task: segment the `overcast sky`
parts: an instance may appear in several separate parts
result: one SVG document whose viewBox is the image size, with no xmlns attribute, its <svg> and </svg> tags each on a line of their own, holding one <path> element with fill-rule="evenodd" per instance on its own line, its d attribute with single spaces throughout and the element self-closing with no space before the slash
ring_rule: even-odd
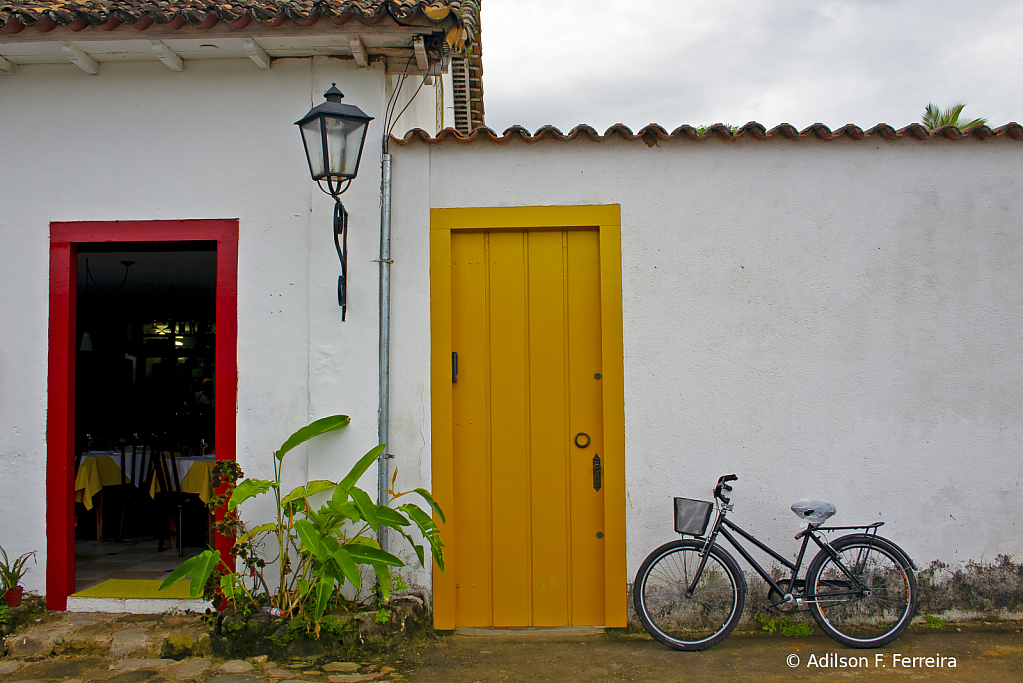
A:
<svg viewBox="0 0 1023 683">
<path fill-rule="evenodd" d="M 801 129 L 819 121 L 833 128 L 852 122 L 866 129 L 880 122 L 899 127 L 918 121 L 928 101 L 944 106 L 956 101 L 968 103 L 963 116 L 986 117 L 992 127 L 1023 118 L 1023 0 L 952 2 L 941 0 L 783 0 L 481 0 L 486 124 L 499 132 L 516 123 L 532 130 L 551 123 L 564 131 L 584 122 L 601 131 L 620 121 L 634 130 L 654 122 L 670 131 L 681 124 L 760 122 L 769 128 L 786 121 Z"/>
</svg>

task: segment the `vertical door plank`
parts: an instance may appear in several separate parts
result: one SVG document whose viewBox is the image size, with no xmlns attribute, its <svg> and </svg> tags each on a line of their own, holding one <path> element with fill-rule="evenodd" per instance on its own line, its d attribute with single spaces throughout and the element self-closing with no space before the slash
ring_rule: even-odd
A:
<svg viewBox="0 0 1023 683">
<path fill-rule="evenodd" d="M 564 258 L 561 231 L 537 231 L 527 233 L 528 274 L 530 443 L 533 568 L 533 611 L 535 626 L 554 626 L 568 624 L 568 579 L 569 565 L 568 510 L 566 496 L 568 442 L 565 331 Z"/>
<path fill-rule="evenodd" d="M 572 625 L 604 625 L 604 539 L 596 537 L 599 531 L 603 535 L 604 485 L 598 492 L 593 485 L 593 456 L 600 454 L 602 469 L 606 463 L 603 444 L 601 380 L 594 376 L 601 373 L 601 330 L 599 244 L 597 230 L 567 230 L 568 282 L 568 342 L 570 401 L 570 496 L 572 561 L 571 565 Z M 575 446 L 575 436 L 584 432 L 590 439 L 586 449 Z M 579 442 L 587 443 L 584 436 Z"/>
<path fill-rule="evenodd" d="M 454 529 L 456 554 L 452 563 L 455 573 L 456 623 L 461 626 L 492 626 L 491 606 L 492 584 L 491 576 L 490 475 L 488 448 L 488 377 L 490 362 L 488 351 L 486 323 L 487 316 L 485 234 L 473 232 L 451 234 L 452 347 L 458 354 L 458 381 L 452 386 L 454 511 L 458 523 Z"/>
<path fill-rule="evenodd" d="M 527 350 L 525 232 L 490 232 L 489 237 L 490 349 L 491 367 L 491 440 L 493 527 L 493 584 L 494 626 L 531 626 L 530 564 L 532 557 L 529 535 L 530 523 L 528 379 Z"/>
</svg>

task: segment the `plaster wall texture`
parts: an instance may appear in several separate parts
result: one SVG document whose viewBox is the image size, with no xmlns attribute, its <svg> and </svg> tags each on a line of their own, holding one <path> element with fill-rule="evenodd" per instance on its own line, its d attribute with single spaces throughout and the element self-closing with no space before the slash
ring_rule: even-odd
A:
<svg viewBox="0 0 1023 683">
<path fill-rule="evenodd" d="M 792 536 L 800 524 L 787 508 L 799 498 L 825 499 L 837 505 L 836 525 L 886 521 L 881 533 L 898 542 L 921 567 L 936 558 L 951 563 L 1023 554 L 1023 387 L 1023 285 L 1018 272 L 1023 256 L 1022 147 L 1012 141 L 670 141 L 654 146 L 613 139 L 600 141 L 391 146 L 395 156 L 392 442 L 399 466 L 430 483 L 429 272 L 429 208 L 621 204 L 622 229 L 628 562 L 630 580 L 648 551 L 672 538 L 672 496 L 708 499 L 718 475 L 737 472 L 732 519 L 775 547 L 798 550 Z"/>
<path fill-rule="evenodd" d="M 184 71 L 175 74 L 159 63 L 103 63 L 99 76 L 88 76 L 73 66 L 24 66 L 0 80 L 0 242 L 4 265 L 0 275 L 0 379 L 0 543 L 11 553 L 41 550 L 24 583 L 29 590 L 45 591 L 46 533 L 45 508 L 49 222 L 54 221 L 238 218 L 239 228 L 237 459 L 248 476 L 270 477 L 272 453 L 294 430 L 315 418 L 341 412 L 353 417 L 350 428 L 321 438 L 287 455 L 284 486 L 298 485 L 312 478 L 338 478 L 377 441 L 377 275 L 381 118 L 386 100 L 385 77 L 380 64 L 358 69 L 350 59 L 277 59 L 270 70 L 260 70 L 247 60 L 189 61 Z M 310 180 L 299 133 L 293 123 L 321 98 L 333 80 L 343 87 L 347 100 L 374 116 L 358 178 L 343 198 L 350 215 L 348 320 L 342 325 L 336 299 L 338 264 L 332 241 L 332 203 Z M 270 508 L 256 501 L 244 508 L 245 517 L 263 517 Z M 376 490 L 372 468 L 361 483 L 367 491 Z"/>
</svg>

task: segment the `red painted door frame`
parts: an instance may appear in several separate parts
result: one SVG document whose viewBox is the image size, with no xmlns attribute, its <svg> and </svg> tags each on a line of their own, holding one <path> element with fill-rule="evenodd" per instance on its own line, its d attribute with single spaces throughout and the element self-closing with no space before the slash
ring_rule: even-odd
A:
<svg viewBox="0 0 1023 683">
<path fill-rule="evenodd" d="M 104 222 L 51 222 L 50 227 L 50 266 L 48 376 L 46 523 L 47 533 L 46 605 L 49 610 L 64 610 L 75 586 L 74 518 L 73 485 L 76 329 L 75 325 L 78 243 L 203 241 L 216 242 L 216 332 L 215 451 L 217 460 L 234 460 L 236 448 L 237 350 L 237 271 L 239 228 L 238 219 L 207 220 L 112 221 Z M 217 534 L 215 546 L 226 559 L 234 539 Z M 217 518 L 224 512 L 218 509 Z"/>
</svg>

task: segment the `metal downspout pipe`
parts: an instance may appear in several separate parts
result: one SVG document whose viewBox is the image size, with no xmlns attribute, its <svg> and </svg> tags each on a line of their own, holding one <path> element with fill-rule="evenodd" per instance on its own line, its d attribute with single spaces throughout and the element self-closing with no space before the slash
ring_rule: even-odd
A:
<svg viewBox="0 0 1023 683">
<path fill-rule="evenodd" d="M 388 444 L 378 459 L 378 491 L 377 502 L 381 505 L 387 505 L 390 474 L 389 459 L 392 457 L 389 452 L 389 333 L 390 307 L 390 267 L 392 262 L 390 252 L 391 216 L 391 156 L 388 150 L 388 140 L 386 134 L 383 141 L 381 190 L 381 220 L 379 266 L 379 329 L 378 386 L 379 400 L 378 423 L 378 443 Z M 377 530 L 377 538 L 382 550 L 387 551 L 388 547 L 386 526 L 380 525 Z"/>
</svg>

